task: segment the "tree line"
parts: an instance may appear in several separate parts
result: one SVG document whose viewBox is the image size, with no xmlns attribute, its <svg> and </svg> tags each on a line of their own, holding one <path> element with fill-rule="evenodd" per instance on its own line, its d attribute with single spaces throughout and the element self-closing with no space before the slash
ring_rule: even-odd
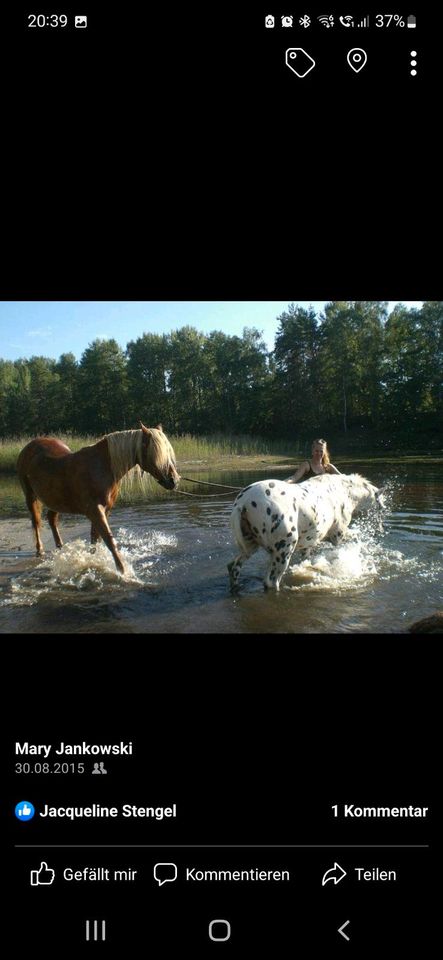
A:
<svg viewBox="0 0 443 960">
<path fill-rule="evenodd" d="M 261 332 L 254 328 L 245 328 L 241 337 L 214 331 L 206 335 L 187 325 L 168 334 L 145 333 L 122 349 L 114 339 L 97 339 L 86 348 L 78 362 L 72 353 L 63 354 L 58 360 L 40 356 L 12 361 L 0 360 L 0 438 L 47 433 L 73 433 L 98 436 L 114 430 L 136 428 L 139 418 L 152 425 L 161 420 L 169 434 L 247 434 L 289 439 L 344 434 L 354 430 L 379 430 L 419 437 L 424 431 L 441 431 L 443 404 L 443 301 L 428 301 L 419 309 L 397 305 L 389 315 L 384 301 L 332 301 L 320 313 L 291 304 L 279 317 L 274 349 L 268 351 Z"/>
</svg>

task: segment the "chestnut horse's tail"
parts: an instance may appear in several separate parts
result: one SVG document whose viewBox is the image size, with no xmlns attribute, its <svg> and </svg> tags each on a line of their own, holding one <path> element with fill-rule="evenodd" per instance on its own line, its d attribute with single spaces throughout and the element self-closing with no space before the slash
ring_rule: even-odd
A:
<svg viewBox="0 0 443 960">
<path fill-rule="evenodd" d="M 26 466 L 29 443 L 21 452 L 17 461 L 17 469 L 19 480 L 25 496 L 27 506 L 30 512 L 36 540 L 37 552 L 39 555 L 42 551 L 42 546 L 39 534 L 39 529 L 41 526 L 41 518 L 42 502 L 33 489 L 29 479 L 26 473 Z"/>
<path fill-rule="evenodd" d="M 30 508 L 30 504 L 39 499 L 36 493 L 35 493 L 27 476 L 18 469 L 18 474 L 21 486 L 25 495 L 26 501 L 29 508 Z"/>
</svg>

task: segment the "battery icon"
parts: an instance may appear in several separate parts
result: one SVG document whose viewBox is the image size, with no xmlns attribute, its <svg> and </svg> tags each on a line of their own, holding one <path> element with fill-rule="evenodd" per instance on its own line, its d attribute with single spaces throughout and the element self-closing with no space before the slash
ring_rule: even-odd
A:
<svg viewBox="0 0 443 960">
<path fill-rule="evenodd" d="M 408 16 L 407 21 L 407 27 L 410 28 L 416 28 L 416 17 L 411 15 L 412 16 Z"/>
</svg>

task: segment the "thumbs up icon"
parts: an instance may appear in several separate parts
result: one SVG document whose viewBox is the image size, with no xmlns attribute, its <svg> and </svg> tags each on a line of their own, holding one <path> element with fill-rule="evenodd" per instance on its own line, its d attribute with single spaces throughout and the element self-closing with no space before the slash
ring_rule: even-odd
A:
<svg viewBox="0 0 443 960">
<path fill-rule="evenodd" d="M 32 803 L 28 801 L 22 801 L 17 803 L 15 807 L 15 814 L 18 819 L 23 822 L 27 822 L 28 820 L 32 819 L 35 813 L 35 809 Z"/>
<path fill-rule="evenodd" d="M 30 875 L 30 881 L 31 885 L 50 885 L 53 883 L 55 876 L 55 872 L 53 869 L 49 868 L 46 862 L 41 862 L 40 868 L 35 870 L 31 870 Z"/>
</svg>

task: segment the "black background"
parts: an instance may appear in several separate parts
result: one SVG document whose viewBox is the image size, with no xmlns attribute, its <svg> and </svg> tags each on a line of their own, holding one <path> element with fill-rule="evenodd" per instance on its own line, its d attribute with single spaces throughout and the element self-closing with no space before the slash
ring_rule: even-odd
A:
<svg viewBox="0 0 443 960">
<path fill-rule="evenodd" d="M 441 196 L 438 141 L 439 39 L 437 13 L 421 3 L 417 29 L 353 30 L 352 44 L 365 42 L 371 54 L 367 67 L 357 76 L 344 63 L 349 31 L 312 26 L 310 30 L 266 30 L 263 25 L 267 8 L 259 4 L 216 5 L 198 4 L 140 9 L 130 3 L 121 8 L 97 3 L 82 6 L 89 16 L 88 30 L 30 30 L 25 27 L 28 7 L 6 12 L 2 38 L 2 78 L 5 95 L 5 247 L 4 292 L 8 297 L 107 298 L 284 298 L 384 298 L 415 299 L 439 297 L 438 257 L 432 227 Z M 305 80 L 295 78 L 282 62 L 285 43 L 309 43 L 319 64 Z M 407 48 L 418 49 L 418 77 L 409 77 Z M 361 12 L 373 15 L 380 6 L 370 2 Z M 62 9 L 72 16 L 79 9 L 65 5 Z M 389 45 L 393 58 L 384 57 Z"/>
<path fill-rule="evenodd" d="M 104 757 L 107 777 L 38 775 L 11 776 L 3 817 L 10 843 L 119 844 L 156 844 L 142 849 L 11 849 L 14 898 L 20 897 L 14 936 L 21 956 L 38 942 L 49 956 L 59 956 L 60 945 L 78 957 L 91 950 L 136 956 L 141 949 L 170 957 L 183 949 L 203 958 L 222 948 L 234 956 L 263 950 L 282 957 L 295 953 L 341 956 L 344 947 L 357 956 L 388 956 L 409 946 L 424 952 L 432 937 L 432 871 L 435 812 L 432 756 L 434 737 L 433 686 L 428 668 L 416 662 L 428 655 L 404 642 L 388 651 L 376 638 L 357 651 L 348 639 L 338 650 L 328 649 L 328 638 L 313 642 L 309 650 L 274 642 L 271 664 L 267 644 L 231 642 L 225 644 L 190 641 L 185 648 L 172 640 L 141 666 L 143 642 L 124 653 L 78 648 L 69 672 L 63 664 L 54 672 L 54 648 L 31 653 L 21 677 L 31 672 L 39 689 L 19 696 L 28 714 L 7 727 L 14 729 L 7 750 L 9 772 L 15 765 L 14 743 L 134 742 L 134 757 Z M 23 825 L 13 815 L 13 806 L 23 798 L 40 806 L 104 805 L 177 806 L 177 820 L 130 819 L 33 820 Z M 191 883 L 183 880 L 185 866 L 201 869 L 290 869 L 289 883 Z M 429 806 L 425 819 L 334 819 L 331 806 L 348 802 L 360 806 Z M 138 869 L 136 883 L 63 883 L 59 876 L 66 865 L 79 869 L 86 865 Z M 354 866 L 397 870 L 396 883 L 355 881 Z M 58 873 L 51 888 L 31 888 L 28 873 L 44 860 Z M 153 864 L 173 861 L 179 867 L 179 880 L 159 888 L 153 879 Z M 208 940 L 208 923 L 217 917 L 231 921 L 230 942 L 217 945 Z M 106 943 L 85 943 L 85 919 L 106 920 Z M 340 884 L 321 886 L 321 876 L 337 861 L 349 874 Z M 239 849 L 240 844 L 312 844 L 321 846 L 292 849 Z M 379 844 L 432 844 L 428 849 L 374 848 Z M 96 757 L 66 756 L 67 762 L 84 762 L 89 772 Z M 349 919 L 350 942 L 339 936 L 338 928 Z M 340 844 L 370 844 L 370 848 L 350 849 Z M 430 704 L 419 703 L 424 693 Z"/>
</svg>

